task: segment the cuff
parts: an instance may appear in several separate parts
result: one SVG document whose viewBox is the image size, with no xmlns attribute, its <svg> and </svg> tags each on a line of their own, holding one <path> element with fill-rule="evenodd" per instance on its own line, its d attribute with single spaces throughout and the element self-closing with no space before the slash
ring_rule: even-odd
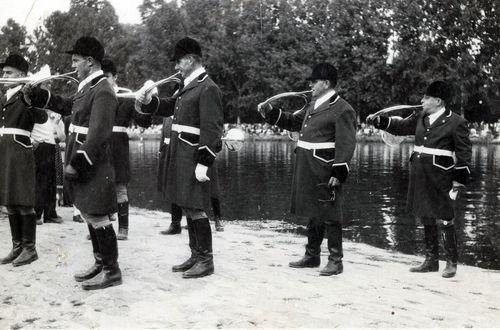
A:
<svg viewBox="0 0 500 330">
<path fill-rule="evenodd" d="M 207 145 L 199 147 L 196 162 L 205 166 L 210 167 L 214 163 L 216 156 L 215 152 L 212 151 Z"/>
<path fill-rule="evenodd" d="M 468 166 L 463 166 L 459 167 L 455 167 L 455 169 L 453 175 L 453 180 L 459 183 L 464 185 L 468 182 L 470 174 L 470 170 L 469 170 Z"/>
<path fill-rule="evenodd" d="M 347 164 L 348 163 L 337 163 L 332 165 L 332 171 L 331 176 L 335 177 L 336 178 L 341 182 L 339 183 L 344 183 L 346 180 L 349 173 L 349 168 Z"/>
<path fill-rule="evenodd" d="M 74 155 L 70 161 L 70 165 L 76 170 L 79 175 L 79 177 L 87 177 L 93 166 L 93 164 L 88 155 L 84 150 L 77 150 L 75 155 Z"/>
<path fill-rule="evenodd" d="M 279 120 L 280 119 L 282 110 L 278 108 L 273 108 L 267 115 L 267 122 L 272 125 L 276 125 Z"/>
<path fill-rule="evenodd" d="M 153 96 L 151 102 L 148 104 L 143 104 L 141 107 L 141 112 L 151 114 L 155 113 L 158 109 L 160 102 L 158 96 Z"/>
</svg>

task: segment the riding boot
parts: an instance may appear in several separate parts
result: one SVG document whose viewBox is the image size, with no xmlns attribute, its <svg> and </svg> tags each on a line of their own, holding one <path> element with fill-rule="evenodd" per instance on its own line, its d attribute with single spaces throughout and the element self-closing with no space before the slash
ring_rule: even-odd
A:
<svg viewBox="0 0 500 330">
<path fill-rule="evenodd" d="M 112 225 L 110 223 L 109 225 L 95 229 L 97 239 L 102 258 L 102 262 L 103 266 L 101 272 L 93 278 L 83 282 L 82 287 L 85 290 L 103 289 L 108 287 L 122 284 L 122 278 L 121 271 L 118 264 L 118 248 L 116 235 Z"/>
<path fill-rule="evenodd" d="M 0 261 L 1 264 L 5 264 L 10 263 L 20 255 L 22 251 L 22 221 L 19 214 L 8 214 L 9 221 L 13 246 L 12 249 L 8 255 Z"/>
<path fill-rule="evenodd" d="M 438 229 L 437 225 L 425 225 L 424 228 L 425 254 L 425 259 L 421 265 L 414 267 L 410 268 L 410 272 L 437 272 L 439 269 L 439 248 L 438 233 Z"/>
<path fill-rule="evenodd" d="M 169 228 L 165 230 L 160 232 L 160 234 L 167 235 L 171 235 L 180 234 L 181 230 L 182 208 L 181 208 L 175 204 L 172 204 L 171 209 L 171 222 Z"/>
<path fill-rule="evenodd" d="M 94 277 L 101 272 L 102 268 L 102 257 L 100 252 L 96 234 L 94 228 L 89 224 L 88 226 L 90 239 L 92 244 L 93 253 L 95 261 L 93 265 L 88 269 L 84 271 L 75 274 L 74 277 L 77 282 L 82 282 L 86 280 L 90 279 Z"/>
<path fill-rule="evenodd" d="M 129 218 L 129 202 L 126 202 L 122 203 L 118 203 L 118 222 L 119 226 L 117 238 L 119 240 L 127 240 L 128 236 Z"/>
<path fill-rule="evenodd" d="M 326 227 L 326 231 L 328 242 L 329 257 L 327 265 L 320 271 L 320 276 L 326 276 L 337 275 L 343 272 L 343 265 L 342 260 L 343 256 L 342 239 L 342 226 L 339 222 L 334 224 L 328 224 Z"/>
<path fill-rule="evenodd" d="M 214 270 L 213 256 L 212 249 L 212 235 L 211 230 L 210 223 L 208 218 L 193 220 L 194 235 L 197 245 L 198 256 L 195 265 L 183 273 L 183 278 L 196 278 L 205 276 L 213 274 Z"/>
<path fill-rule="evenodd" d="M 173 266 L 172 269 L 173 272 L 182 272 L 186 271 L 192 267 L 196 264 L 198 254 L 197 251 L 196 238 L 194 233 L 193 220 L 189 218 L 187 218 L 187 224 L 189 240 L 189 245 L 191 252 L 191 256 L 184 262 L 182 264 Z"/>
<path fill-rule="evenodd" d="M 449 226 L 442 228 L 442 234 L 444 246 L 444 249 L 446 257 L 446 266 L 441 276 L 445 278 L 450 278 L 455 276 L 457 269 L 458 256 L 457 243 L 456 235 L 454 225 Z"/>
<path fill-rule="evenodd" d="M 306 248 L 305 255 L 299 260 L 294 262 L 290 262 L 289 266 L 293 268 L 310 268 L 319 267 L 320 263 L 320 259 L 321 245 L 324 237 L 325 231 L 325 224 L 312 218 L 309 221 L 307 228 L 307 236 L 308 242 Z"/>
<path fill-rule="evenodd" d="M 12 262 L 14 267 L 25 265 L 30 263 L 38 259 L 38 257 L 35 245 L 36 245 L 36 214 L 29 214 L 27 215 L 18 215 L 19 218 L 22 219 L 22 252 Z"/>
</svg>

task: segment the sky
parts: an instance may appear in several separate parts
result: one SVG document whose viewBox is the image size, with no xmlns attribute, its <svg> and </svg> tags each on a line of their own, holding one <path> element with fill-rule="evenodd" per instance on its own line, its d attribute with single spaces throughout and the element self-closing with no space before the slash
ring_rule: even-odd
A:
<svg viewBox="0 0 500 330">
<path fill-rule="evenodd" d="M 28 32 L 32 32 L 47 17 L 54 11 L 59 10 L 63 12 L 69 10 L 70 0 L 0 0 L 0 27 L 5 25 L 8 19 L 12 18 L 18 23 L 26 26 Z M 140 16 L 138 7 L 144 0 L 107 0 L 113 5 L 121 23 L 140 23 Z"/>
</svg>

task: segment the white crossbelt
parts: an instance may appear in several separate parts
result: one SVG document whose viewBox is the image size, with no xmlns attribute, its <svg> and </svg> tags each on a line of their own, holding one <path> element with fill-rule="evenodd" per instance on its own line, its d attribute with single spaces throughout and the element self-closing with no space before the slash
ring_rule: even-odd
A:
<svg viewBox="0 0 500 330">
<path fill-rule="evenodd" d="M 69 130 L 70 133 L 85 134 L 85 135 L 88 134 L 88 127 L 79 126 L 71 124 L 70 123 Z"/>
<path fill-rule="evenodd" d="M 113 132 L 117 132 L 126 133 L 127 131 L 127 127 L 119 126 L 113 126 L 112 132 L 113 130 Z"/>
<path fill-rule="evenodd" d="M 170 138 L 164 138 L 163 142 L 165 143 L 163 144 L 169 144 L 170 142 Z"/>
<path fill-rule="evenodd" d="M 298 140 L 297 145 L 298 147 L 309 150 L 322 149 L 326 149 L 335 148 L 335 142 L 327 142 L 313 143 L 300 140 Z"/>
<path fill-rule="evenodd" d="M 444 156 L 448 156 L 453 157 L 455 153 L 449 150 L 433 148 L 430 148 L 422 146 L 415 146 L 414 148 L 414 152 L 422 153 L 431 155 Z"/>
<path fill-rule="evenodd" d="M 196 127 L 189 126 L 176 124 L 172 124 L 172 126 L 171 130 L 173 131 L 180 132 L 178 133 L 184 132 L 193 134 L 200 135 L 200 129 Z"/>
<path fill-rule="evenodd" d="M 23 135 L 29 137 L 30 137 L 31 133 L 29 131 L 21 129 L 15 128 L 10 128 L 0 127 L 0 136 L 8 134 L 13 135 Z"/>
</svg>

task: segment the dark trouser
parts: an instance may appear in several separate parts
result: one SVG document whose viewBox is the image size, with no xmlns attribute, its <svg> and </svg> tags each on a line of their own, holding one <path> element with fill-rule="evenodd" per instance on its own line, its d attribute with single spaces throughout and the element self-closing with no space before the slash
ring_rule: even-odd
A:
<svg viewBox="0 0 500 330">
<path fill-rule="evenodd" d="M 221 217 L 221 213 L 220 202 L 219 198 L 213 197 L 211 197 L 211 203 L 213 211 L 214 217 Z"/>
<path fill-rule="evenodd" d="M 57 216 L 56 211 L 56 180 L 55 153 L 56 149 L 54 144 L 46 143 L 40 143 L 34 150 L 35 166 L 36 170 L 35 199 L 35 211 L 38 218 L 44 215 L 44 219 L 49 219 Z"/>
<path fill-rule="evenodd" d="M 307 235 L 308 241 L 306 247 L 306 255 L 311 256 L 319 256 L 321 251 L 321 246 L 323 239 L 325 235 L 326 226 L 324 222 L 316 218 L 310 218 L 307 227 Z"/>
</svg>

